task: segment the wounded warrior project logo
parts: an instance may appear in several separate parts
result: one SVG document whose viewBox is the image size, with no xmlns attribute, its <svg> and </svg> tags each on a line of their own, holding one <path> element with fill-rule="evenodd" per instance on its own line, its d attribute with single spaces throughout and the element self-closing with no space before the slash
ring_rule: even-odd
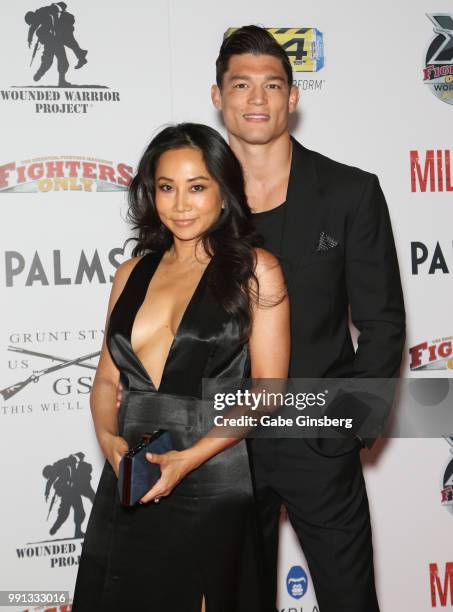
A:
<svg viewBox="0 0 453 612">
<path fill-rule="evenodd" d="M 66 457 L 60 458 L 44 466 L 41 473 L 43 480 L 43 503 L 41 507 L 44 520 L 47 524 L 47 531 L 49 535 L 55 537 L 27 543 L 16 550 L 17 558 L 26 560 L 42 558 L 48 559 L 51 568 L 64 567 L 78 565 L 81 551 L 82 541 L 77 542 L 73 540 L 82 540 L 85 535 L 82 526 L 89 513 L 84 506 L 90 502 L 90 509 L 94 500 L 95 492 L 91 483 L 93 466 L 85 460 L 85 453 L 77 452 Z"/>
<path fill-rule="evenodd" d="M 69 191 L 100 192 L 126 190 L 132 179 L 133 173 L 133 168 L 125 163 L 114 164 L 113 162 L 92 157 L 68 156 L 50 156 L 21 161 L 15 161 L 0 165 L 0 193 L 30 193 L 56 191 Z"/>
<path fill-rule="evenodd" d="M 294 73 L 313 72 L 317 72 L 323 68 L 325 60 L 324 55 L 324 46 L 323 33 L 316 28 L 296 28 L 266 28 L 284 49 L 289 57 L 292 68 Z M 325 79 L 303 78 L 305 79 L 294 79 L 292 82 L 302 90 L 320 90 L 324 87 Z M 228 36 L 238 28 L 232 27 L 225 32 L 224 38 Z"/>
<path fill-rule="evenodd" d="M 81 47 L 77 39 L 77 34 L 75 26 L 76 20 L 65 2 L 58 2 L 42 6 L 34 11 L 28 11 L 24 16 L 24 24 L 27 28 L 24 32 L 24 49 L 28 45 L 30 55 L 24 54 L 24 62 L 28 62 L 30 75 L 35 84 L 12 85 L 10 89 L 0 90 L 1 100 L 11 102 L 33 102 L 35 112 L 39 114 L 68 113 L 73 114 L 86 114 L 93 104 L 99 102 L 120 102 L 119 92 L 111 90 L 108 86 L 99 84 L 79 84 L 83 77 L 83 68 L 88 62 L 88 49 Z M 82 77 L 77 77 L 78 84 L 71 81 L 74 77 L 67 75 L 70 68 L 81 71 Z M 72 67 L 68 59 L 68 50 L 71 58 L 76 57 Z"/>
<path fill-rule="evenodd" d="M 434 27 L 434 37 L 428 47 L 425 59 L 425 65 L 423 69 L 423 82 L 428 85 L 434 95 L 443 101 L 449 104 L 453 104 L 453 15 L 445 13 L 433 13 L 427 15 Z"/>
<path fill-rule="evenodd" d="M 443 472 L 441 480 L 441 505 L 445 508 L 453 515 L 453 437 L 445 437 L 448 443 L 450 448 L 450 456 L 448 461 Z"/>
</svg>

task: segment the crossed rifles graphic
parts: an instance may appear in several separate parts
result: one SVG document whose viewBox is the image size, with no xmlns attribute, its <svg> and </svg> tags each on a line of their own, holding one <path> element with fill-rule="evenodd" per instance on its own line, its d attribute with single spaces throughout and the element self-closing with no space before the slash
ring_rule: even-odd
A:
<svg viewBox="0 0 453 612">
<path fill-rule="evenodd" d="M 42 376 L 58 370 L 66 368 L 72 365 L 78 365 L 89 369 L 96 370 L 96 366 L 84 362 L 100 355 L 100 351 L 94 352 L 84 356 L 73 359 L 62 358 L 57 356 L 33 351 L 13 346 L 8 346 L 8 350 L 28 355 L 41 357 L 60 362 L 42 370 L 34 370 L 31 375 L 24 380 L 9 386 L 2 390 L 0 390 L 0 394 L 4 400 L 8 399 L 16 394 L 32 382 L 37 383 Z"/>
</svg>

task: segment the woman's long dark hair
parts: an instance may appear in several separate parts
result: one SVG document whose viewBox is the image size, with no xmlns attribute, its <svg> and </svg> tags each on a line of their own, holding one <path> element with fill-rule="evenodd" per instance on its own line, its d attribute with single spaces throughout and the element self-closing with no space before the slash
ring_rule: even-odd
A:
<svg viewBox="0 0 453 612">
<path fill-rule="evenodd" d="M 228 313 L 238 320 L 243 341 L 248 338 L 251 328 L 251 304 L 258 294 L 258 281 L 255 275 L 256 256 L 254 248 L 260 241 L 252 226 L 250 209 L 247 202 L 241 165 L 228 145 L 217 131 L 205 125 L 192 123 L 182 123 L 165 128 L 153 138 L 140 160 L 137 172 L 130 185 L 128 196 L 129 207 L 127 216 L 137 234 L 137 243 L 132 252 L 134 256 L 151 251 L 168 250 L 173 243 L 173 235 L 158 217 L 155 201 L 155 174 L 158 162 L 162 154 L 169 150 L 190 147 L 200 150 L 209 173 L 219 186 L 224 207 L 218 219 L 201 237 L 205 251 L 213 258 L 209 271 L 208 280 L 212 292 Z"/>
</svg>

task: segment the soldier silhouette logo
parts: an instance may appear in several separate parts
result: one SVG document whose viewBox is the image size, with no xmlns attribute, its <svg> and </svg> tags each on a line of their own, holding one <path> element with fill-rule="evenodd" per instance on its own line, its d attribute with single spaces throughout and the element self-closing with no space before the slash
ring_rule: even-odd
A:
<svg viewBox="0 0 453 612">
<path fill-rule="evenodd" d="M 67 4 L 62 1 L 41 7 L 34 11 L 26 12 L 24 19 L 28 26 L 28 45 L 32 52 L 30 67 L 41 50 L 40 64 L 33 77 L 34 81 L 38 82 L 48 72 L 56 57 L 58 74 L 58 87 L 72 87 L 72 84 L 67 81 L 66 76 L 69 66 L 66 49 L 70 49 L 75 54 L 77 62 L 73 68 L 80 69 L 87 63 L 87 50 L 81 48 L 74 35 L 74 29 L 75 19 L 74 15 L 67 11 Z"/>
<path fill-rule="evenodd" d="M 45 488 L 45 500 L 49 505 L 47 520 L 50 516 L 55 505 L 59 504 L 56 511 L 56 517 L 49 531 L 50 535 L 54 535 L 68 519 L 72 508 L 75 526 L 74 538 L 83 538 L 82 525 L 86 515 L 81 497 L 85 497 L 93 503 L 95 492 L 91 486 L 92 470 L 92 465 L 85 461 L 85 453 L 79 452 L 45 466 L 42 473 L 47 482 Z"/>
</svg>

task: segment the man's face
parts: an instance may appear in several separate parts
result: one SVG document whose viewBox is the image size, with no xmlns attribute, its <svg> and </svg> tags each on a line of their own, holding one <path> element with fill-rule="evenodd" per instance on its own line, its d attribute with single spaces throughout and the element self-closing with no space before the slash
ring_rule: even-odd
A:
<svg viewBox="0 0 453 612">
<path fill-rule="evenodd" d="M 222 86 L 212 85 L 212 99 L 215 107 L 223 112 L 223 116 L 226 128 L 230 135 L 250 144 L 265 144 L 276 139 L 288 130 L 288 118 L 290 113 L 294 112 L 298 99 L 298 91 L 296 86 L 289 87 L 282 63 L 278 58 L 268 55 L 241 54 L 230 57 L 228 69 L 224 74 Z"/>
</svg>

